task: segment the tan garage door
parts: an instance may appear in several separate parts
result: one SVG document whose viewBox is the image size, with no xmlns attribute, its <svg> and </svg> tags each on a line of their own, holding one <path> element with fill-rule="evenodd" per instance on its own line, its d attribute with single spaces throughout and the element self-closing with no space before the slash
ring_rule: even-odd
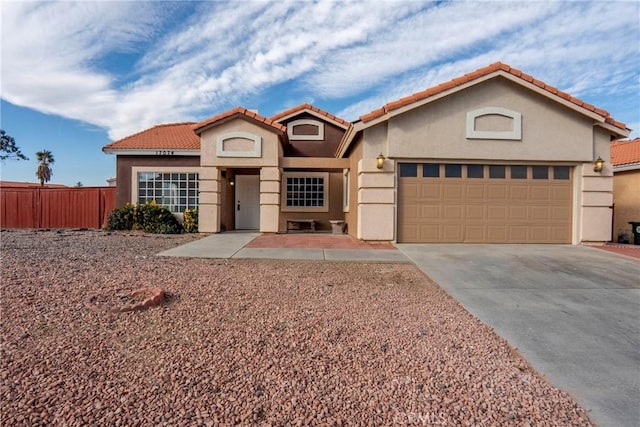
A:
<svg viewBox="0 0 640 427">
<path fill-rule="evenodd" d="M 431 164 L 400 163 L 399 168 L 398 221 L 398 242 L 467 242 L 490 243 L 571 243 L 572 191 L 571 168 L 567 166 L 486 165 Z"/>
</svg>

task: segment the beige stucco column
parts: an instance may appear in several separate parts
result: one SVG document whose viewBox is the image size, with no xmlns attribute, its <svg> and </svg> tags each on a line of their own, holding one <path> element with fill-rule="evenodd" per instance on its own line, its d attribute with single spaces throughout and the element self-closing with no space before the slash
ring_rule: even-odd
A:
<svg viewBox="0 0 640 427">
<path fill-rule="evenodd" d="M 382 169 L 376 168 L 376 158 L 365 158 L 358 161 L 358 215 L 357 238 L 366 241 L 392 241 L 395 237 L 395 161 L 387 158 Z"/>
<path fill-rule="evenodd" d="M 280 196 L 281 175 L 279 167 L 262 167 L 260 174 L 260 232 L 278 232 L 279 226 Z"/>
<path fill-rule="evenodd" d="M 574 178 L 577 178 L 578 197 L 574 204 L 579 216 L 575 218 L 576 228 L 574 235 L 573 243 L 605 242 L 611 240 L 611 236 L 613 213 L 612 209 L 613 203 L 613 170 L 610 158 L 610 134 L 602 130 L 594 129 L 593 138 L 593 160 L 600 157 L 604 160 L 603 169 L 599 172 L 595 172 L 593 161 L 580 164 L 576 167 Z"/>
<path fill-rule="evenodd" d="M 610 162 L 605 162 L 603 169 L 600 173 L 594 172 L 592 163 L 583 164 L 576 167 L 580 182 L 580 188 L 579 211 L 582 215 L 579 219 L 579 235 L 576 243 L 583 242 L 605 242 L 611 240 L 611 233 L 613 197 L 613 174 Z"/>
<path fill-rule="evenodd" d="M 220 225 L 221 221 L 221 173 L 220 169 L 214 166 L 203 166 L 200 171 L 199 196 L 199 232 L 211 232 L 216 233 L 221 231 Z"/>
</svg>

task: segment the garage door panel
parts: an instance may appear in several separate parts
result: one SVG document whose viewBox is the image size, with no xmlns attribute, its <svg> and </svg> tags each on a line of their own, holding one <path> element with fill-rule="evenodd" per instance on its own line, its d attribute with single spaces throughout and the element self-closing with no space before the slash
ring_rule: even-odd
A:
<svg viewBox="0 0 640 427">
<path fill-rule="evenodd" d="M 409 221 L 412 222 L 416 221 L 419 217 L 419 209 L 421 209 L 421 206 L 413 204 L 409 205 L 410 204 L 404 204 L 401 208 L 403 217 Z"/>
<path fill-rule="evenodd" d="M 471 184 L 466 186 L 466 200 L 474 200 L 483 201 L 485 198 L 485 186 L 482 184 L 479 185 L 475 184 Z"/>
<path fill-rule="evenodd" d="M 556 201 L 564 202 L 565 201 L 571 197 L 571 187 L 564 185 L 566 186 L 556 186 L 552 187 L 551 192 L 551 200 Z"/>
<path fill-rule="evenodd" d="M 405 196 L 406 199 L 411 200 L 416 200 L 418 197 L 418 189 L 420 184 L 417 182 L 406 182 L 406 180 L 403 184 L 403 192 Z"/>
<path fill-rule="evenodd" d="M 567 221 L 571 219 L 571 210 L 569 207 L 559 206 L 553 206 L 551 207 L 550 208 L 551 212 L 551 216 L 553 220 L 566 222 Z"/>
<path fill-rule="evenodd" d="M 427 177 L 398 177 L 398 242 L 427 242 L 546 243 L 570 243 L 572 230 L 572 207 L 573 187 L 572 180 L 534 179 L 530 168 L 526 178 L 512 178 L 511 171 L 507 170 L 504 178 Z"/>
<path fill-rule="evenodd" d="M 488 241 L 499 243 L 506 242 L 507 240 L 506 225 L 487 225 L 486 228 L 487 234 L 486 236 Z"/>
<path fill-rule="evenodd" d="M 450 184 L 444 186 L 443 191 L 443 201 L 447 202 L 448 201 L 459 201 L 463 200 L 464 192 L 464 186 L 461 184 Z"/>
<path fill-rule="evenodd" d="M 442 225 L 442 240 L 449 242 L 463 242 L 463 226 L 462 224 Z"/>
<path fill-rule="evenodd" d="M 465 228 L 465 241 L 472 243 L 480 243 L 485 241 L 486 239 L 484 234 L 485 228 L 483 225 L 466 225 Z"/>
<path fill-rule="evenodd" d="M 511 206 L 511 204 L 508 208 L 508 217 L 513 220 L 516 221 L 526 221 L 528 218 L 528 211 L 526 206 Z"/>
<path fill-rule="evenodd" d="M 463 219 L 464 206 L 460 205 L 449 205 L 447 206 L 443 206 L 442 210 L 443 212 L 443 219 L 449 221 L 456 221 L 461 222 Z"/>
<path fill-rule="evenodd" d="M 399 237 L 398 235 L 399 240 L 406 241 L 416 242 L 420 241 L 418 238 L 419 234 L 418 233 L 418 226 L 414 224 L 410 224 L 404 226 L 399 232 Z"/>
<path fill-rule="evenodd" d="M 441 240 L 440 225 L 422 225 L 420 228 L 420 234 L 421 240 L 429 242 L 437 242 Z"/>
<path fill-rule="evenodd" d="M 513 200 L 518 200 L 523 201 L 528 199 L 529 189 L 526 185 L 512 185 L 509 189 L 509 198 Z"/>
<path fill-rule="evenodd" d="M 465 221 L 470 222 L 476 222 L 480 221 L 480 222 L 484 220 L 485 210 L 485 205 L 467 205 L 466 208 L 465 217 Z"/>
<path fill-rule="evenodd" d="M 428 184 L 420 184 L 420 198 L 426 201 L 440 201 L 441 197 L 441 185 L 437 183 L 432 183 Z"/>
<path fill-rule="evenodd" d="M 569 226 L 564 225 L 558 225 L 554 226 L 551 226 L 551 236 L 552 240 L 560 243 L 564 242 L 568 239 L 570 239 L 570 235 L 571 231 Z"/>
<path fill-rule="evenodd" d="M 550 240 L 551 235 L 549 226 L 542 225 L 538 226 L 539 225 L 534 225 L 530 227 L 530 232 L 529 239 L 534 242 L 545 242 Z"/>
<path fill-rule="evenodd" d="M 527 242 L 528 238 L 528 227 L 525 225 L 512 225 L 508 227 L 507 241 L 515 243 Z"/>
<path fill-rule="evenodd" d="M 507 216 L 507 206 L 487 206 L 487 221 L 504 221 Z"/>
<path fill-rule="evenodd" d="M 503 201 L 507 199 L 507 193 L 508 195 L 506 184 L 489 184 L 487 190 L 487 200 L 494 200 Z"/>
<path fill-rule="evenodd" d="M 548 186 L 538 185 L 533 185 L 530 189 L 529 199 L 533 201 L 546 201 L 550 199 L 550 190 Z"/>
<path fill-rule="evenodd" d="M 441 210 L 440 206 L 436 205 L 421 205 L 420 210 L 421 216 L 423 220 L 438 220 L 441 216 Z"/>
<path fill-rule="evenodd" d="M 549 207 L 545 206 L 531 206 L 529 207 L 530 219 L 532 221 L 542 221 L 547 220 L 550 218 L 549 211 Z"/>
</svg>

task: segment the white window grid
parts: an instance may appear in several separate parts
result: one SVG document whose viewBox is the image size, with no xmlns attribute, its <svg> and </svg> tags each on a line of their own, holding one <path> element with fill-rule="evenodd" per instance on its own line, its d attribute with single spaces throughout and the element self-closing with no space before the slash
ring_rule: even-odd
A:
<svg viewBox="0 0 640 427">
<path fill-rule="evenodd" d="M 323 177 L 286 177 L 286 207 L 324 207 L 324 202 L 325 182 Z"/>
<path fill-rule="evenodd" d="M 152 201 L 167 208 L 173 213 L 182 213 L 187 209 L 197 209 L 199 201 L 198 199 L 199 189 L 199 173 L 141 172 L 138 175 L 138 204 L 143 204 Z"/>
</svg>

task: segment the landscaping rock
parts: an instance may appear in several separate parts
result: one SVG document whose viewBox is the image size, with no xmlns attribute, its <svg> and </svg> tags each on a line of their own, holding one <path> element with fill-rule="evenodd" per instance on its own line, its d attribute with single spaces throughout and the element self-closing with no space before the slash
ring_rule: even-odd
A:
<svg viewBox="0 0 640 427">
<path fill-rule="evenodd" d="M 411 265 L 162 258 L 155 253 L 198 239 L 197 235 L 155 236 L 132 232 L 14 230 L 1 232 L 0 399 L 0 425 L 227 425 L 231 424 L 298 425 L 526 425 L 591 426 L 586 414 L 569 395 L 551 386 L 510 346 Z M 86 310 L 87 296 L 131 297 L 132 290 L 147 288 L 144 301 L 158 289 L 168 294 L 160 309 L 123 312 Z"/>
</svg>

